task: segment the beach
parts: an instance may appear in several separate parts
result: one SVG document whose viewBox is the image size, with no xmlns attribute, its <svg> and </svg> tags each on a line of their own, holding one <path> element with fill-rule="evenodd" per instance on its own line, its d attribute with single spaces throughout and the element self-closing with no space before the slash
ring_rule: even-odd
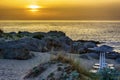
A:
<svg viewBox="0 0 120 80">
<path fill-rule="evenodd" d="M 72 56 L 72 58 L 76 61 L 80 61 L 80 65 L 85 68 L 88 72 L 92 68 L 95 63 L 99 63 L 99 54 L 95 55 L 98 52 L 92 51 L 88 48 L 95 48 L 95 47 L 99 48 L 102 46 L 106 45 L 105 48 L 110 48 L 111 52 L 112 57 L 108 55 L 105 57 L 107 57 L 106 62 L 110 64 L 114 64 L 115 68 L 120 71 L 119 57 L 115 55 L 120 55 L 120 28 L 120 22 L 41 22 L 37 21 L 39 22 L 0 22 L 0 29 L 4 31 L 3 36 L 3 38 L 1 38 L 0 47 L 0 53 L 5 53 L 3 54 L 7 53 L 7 59 L 5 56 L 6 59 L 0 59 L 0 80 L 25 80 L 23 79 L 30 71 L 30 70 L 39 65 L 45 63 L 49 62 L 51 60 L 51 56 L 58 54 L 60 50 L 63 50 L 65 54 Z M 26 79 L 27 80 L 39 80 L 39 77 Z M 54 68 L 56 69 L 56 62 L 55 66 L 51 67 L 50 66 L 50 71 L 53 72 Z M 11 55 L 12 53 L 12 59 L 11 57 L 8 53 L 10 51 L 14 51 L 14 53 L 10 52 Z M 51 51 L 53 47 L 53 51 L 59 51 L 51 54 Z M 46 75 L 45 74 L 49 76 L 50 75 L 45 72 L 44 76 Z M 21 53 L 20 57 L 16 54 L 20 54 Z M 26 54 L 28 55 L 24 55 L 24 53 Z M 18 53 L 15 52 L 19 51 L 18 52 Z M 16 55 L 15 57 L 14 54 Z M 49 66 L 48 69 L 49 70 Z"/>
</svg>

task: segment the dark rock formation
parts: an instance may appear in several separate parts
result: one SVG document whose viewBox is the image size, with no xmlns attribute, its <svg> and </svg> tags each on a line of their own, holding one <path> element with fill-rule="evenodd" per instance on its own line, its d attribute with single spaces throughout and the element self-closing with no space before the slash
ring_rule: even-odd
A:
<svg viewBox="0 0 120 80">
<path fill-rule="evenodd" d="M 72 40 L 68 37 L 64 36 L 60 37 L 56 37 L 48 36 L 46 37 L 45 37 L 41 40 L 44 41 L 45 41 L 45 45 L 48 50 L 51 51 L 49 50 L 54 49 L 56 51 L 63 50 L 69 52 L 70 52 L 71 44 L 72 44 Z"/>
<path fill-rule="evenodd" d="M 88 57 L 89 56 L 94 59 L 99 59 L 99 54 L 97 53 L 88 53 Z"/>
<path fill-rule="evenodd" d="M 86 59 L 90 60 L 89 56 L 85 54 L 81 54 L 83 55 L 80 55 L 80 58 Z"/>
<path fill-rule="evenodd" d="M 118 58 L 117 57 L 116 62 L 120 64 L 120 58 Z"/>
<path fill-rule="evenodd" d="M 95 51 L 96 52 L 113 52 L 113 47 L 112 47 L 105 45 L 101 45 L 103 46 L 92 48 L 91 50 Z"/>
<path fill-rule="evenodd" d="M 66 36 L 64 32 L 60 31 L 51 31 L 46 34 L 49 36 L 56 36 L 57 37 Z"/>
<path fill-rule="evenodd" d="M 40 52 L 45 51 L 44 46 L 44 42 L 41 41 L 37 39 L 31 38 L 25 38 L 23 39 L 12 41 L 6 42 L 1 44 L 0 47 L 1 53 L 2 53 L 4 58 L 11 59 L 27 59 L 31 57 L 32 57 L 32 54 L 31 56 L 30 51 L 42 51 Z"/>
<path fill-rule="evenodd" d="M 92 42 L 85 42 L 84 45 L 85 48 L 92 48 L 97 47 L 96 43 Z"/>
<path fill-rule="evenodd" d="M 24 60 L 29 59 L 34 55 L 30 53 L 28 49 L 22 48 L 9 48 L 4 50 L 3 51 L 3 58 L 8 59 L 13 59 Z"/>
<path fill-rule="evenodd" d="M 116 59 L 120 57 L 120 54 L 116 52 L 112 51 L 114 52 L 110 52 L 106 53 L 106 58 L 111 59 Z"/>
<path fill-rule="evenodd" d="M 98 45 L 92 42 L 80 42 L 76 41 L 78 42 L 73 42 L 71 52 L 78 53 L 87 53 L 92 51 L 90 50 L 89 49 L 89 48 L 93 48 L 97 46 Z"/>
</svg>

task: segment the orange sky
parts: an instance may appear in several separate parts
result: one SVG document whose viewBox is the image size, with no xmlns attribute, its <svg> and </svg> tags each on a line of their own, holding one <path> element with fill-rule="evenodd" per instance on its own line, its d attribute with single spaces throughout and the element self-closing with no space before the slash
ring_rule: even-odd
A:
<svg viewBox="0 0 120 80">
<path fill-rule="evenodd" d="M 120 20 L 120 0 L 1 0 L 0 3 L 0 20 Z M 33 11 L 29 9 L 28 11 L 27 7 L 31 5 L 37 5 L 43 7 L 41 8 Z"/>
</svg>

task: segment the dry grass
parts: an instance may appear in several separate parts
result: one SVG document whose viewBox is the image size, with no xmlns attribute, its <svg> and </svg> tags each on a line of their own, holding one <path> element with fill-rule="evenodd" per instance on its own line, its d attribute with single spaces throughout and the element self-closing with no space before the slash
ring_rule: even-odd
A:
<svg viewBox="0 0 120 80">
<path fill-rule="evenodd" d="M 81 66 L 79 61 L 76 61 L 71 58 L 69 58 L 66 56 L 60 54 L 58 55 L 55 57 L 53 57 L 55 58 L 51 60 L 59 61 L 63 63 L 66 63 L 71 65 L 72 67 L 72 69 L 77 70 L 80 74 L 80 79 L 84 80 L 94 80 L 94 79 L 92 79 L 92 74 L 87 71 L 86 69 Z M 95 80 L 98 80 L 96 78 Z"/>
</svg>

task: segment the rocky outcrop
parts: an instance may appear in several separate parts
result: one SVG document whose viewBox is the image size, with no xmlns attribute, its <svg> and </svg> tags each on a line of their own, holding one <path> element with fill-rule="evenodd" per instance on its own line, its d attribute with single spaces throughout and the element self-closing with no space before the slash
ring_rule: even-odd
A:
<svg viewBox="0 0 120 80">
<path fill-rule="evenodd" d="M 92 48 L 97 47 L 96 43 L 92 42 L 85 42 L 84 45 L 85 48 Z"/>
<path fill-rule="evenodd" d="M 42 51 L 42 50 L 44 47 L 45 42 L 42 41 L 37 39 L 31 38 L 23 38 L 23 39 L 11 41 L 3 43 L 2 44 L 1 42 L 0 49 L 10 48 L 15 47 L 23 47 L 29 50 L 30 51 Z"/>
<path fill-rule="evenodd" d="M 92 48 L 90 49 L 94 51 L 97 52 L 113 52 L 113 47 L 107 46 L 108 45 L 103 45 L 98 47 Z"/>
<path fill-rule="evenodd" d="M 51 31 L 46 34 L 49 36 L 53 36 L 57 37 L 66 36 L 64 32 L 60 31 Z"/>
<path fill-rule="evenodd" d="M 1 51 L 0 51 L 3 56 L 3 58 L 10 59 L 28 59 L 32 57 L 33 55 L 29 52 L 32 51 L 41 51 L 41 53 L 44 49 L 44 42 L 41 41 L 37 39 L 31 38 L 26 38 L 22 39 L 13 41 L 5 42 L 6 43 L 1 43 L 0 48 Z"/>
<path fill-rule="evenodd" d="M 92 59 L 99 59 L 99 54 L 97 53 L 88 53 L 84 54 L 81 54 L 80 57 L 85 59 L 89 59 L 87 60 Z"/>
<path fill-rule="evenodd" d="M 10 49 L 6 49 L 2 51 L 3 53 L 3 58 L 8 59 L 13 59 L 24 60 L 29 59 L 34 56 L 33 55 L 33 54 L 28 51 L 30 50 L 23 48 L 8 48 Z"/>
<path fill-rule="evenodd" d="M 19 40 L 3 41 L 4 37 L 0 39 L 0 53 L 1 57 L 12 59 L 26 59 L 31 57 L 29 56 L 33 56 L 30 53 L 30 51 L 43 52 L 52 51 L 50 50 L 58 51 L 62 51 L 60 50 L 68 52 L 82 54 L 86 54 L 81 57 L 88 58 L 84 56 L 88 56 L 92 58 L 97 59 L 99 58 L 99 52 L 106 52 L 106 58 L 111 59 L 116 59 L 120 57 L 120 53 L 119 55 L 118 53 L 113 51 L 113 47 L 108 46 L 106 45 L 98 46 L 96 45 L 100 43 L 101 42 L 95 41 L 86 41 L 82 40 L 74 41 L 67 36 L 63 32 L 59 31 L 51 31 L 47 33 L 41 32 L 37 32 L 33 33 L 27 32 L 20 32 L 16 33 L 12 32 L 13 33 L 6 33 L 9 34 L 13 36 L 15 35 L 15 36 L 19 34 L 19 36 L 27 36 L 26 38 L 24 37 L 17 39 Z"/>
<path fill-rule="evenodd" d="M 41 40 L 44 41 L 45 41 L 45 45 L 48 50 L 51 51 L 49 50 L 54 49 L 56 51 L 63 50 L 69 52 L 71 47 L 72 41 L 70 38 L 62 36 L 62 37 L 57 38 L 49 36 L 50 37 L 46 37 Z"/>
<path fill-rule="evenodd" d="M 118 58 L 117 57 L 116 62 L 120 64 L 120 58 Z"/>
<path fill-rule="evenodd" d="M 116 59 L 120 57 L 120 54 L 116 52 L 112 51 L 114 52 L 110 52 L 106 53 L 106 58 L 109 59 Z"/>
<path fill-rule="evenodd" d="M 78 42 L 73 42 L 71 52 L 78 53 L 87 53 L 92 51 L 88 49 L 90 48 L 93 48 L 97 46 L 97 44 L 92 42 L 80 42 L 76 41 Z"/>
</svg>

